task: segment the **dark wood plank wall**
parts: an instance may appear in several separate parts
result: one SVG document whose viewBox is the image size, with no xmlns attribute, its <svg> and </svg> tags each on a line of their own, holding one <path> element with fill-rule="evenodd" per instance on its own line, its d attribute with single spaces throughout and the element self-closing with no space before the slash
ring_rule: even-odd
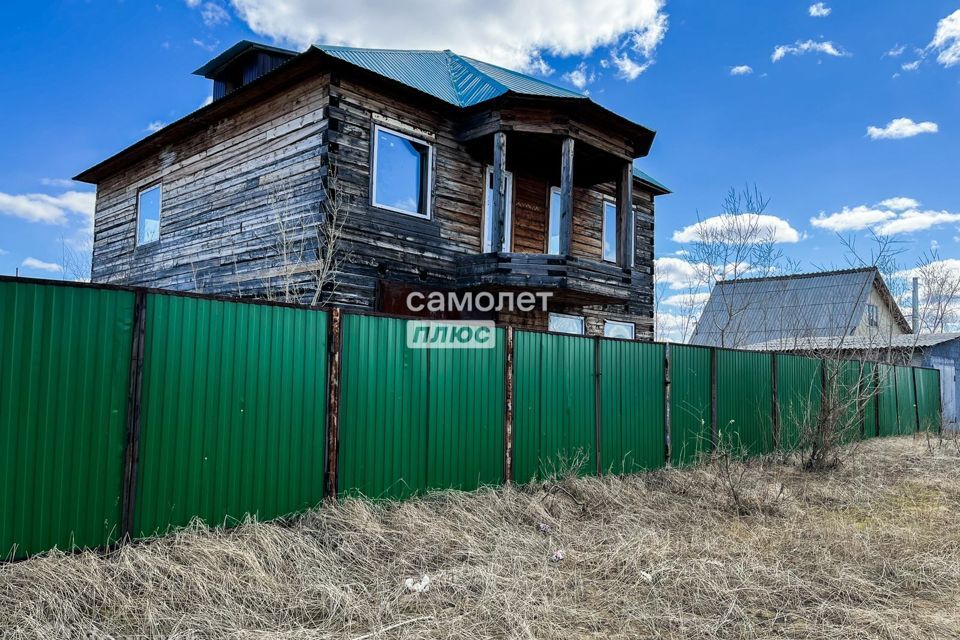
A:
<svg viewBox="0 0 960 640">
<path fill-rule="evenodd" d="M 221 122 L 98 184 L 94 237 L 92 279 L 98 282 L 116 282 L 212 293 L 261 294 L 276 267 L 278 217 L 286 219 L 284 227 L 292 231 L 304 227 L 296 219 L 315 215 L 320 207 L 327 124 L 328 80 L 320 76 Z M 137 194 L 142 188 L 162 182 L 162 208 L 160 241 L 136 247 Z"/>
<path fill-rule="evenodd" d="M 321 74 L 226 120 L 102 182 L 98 187 L 93 273 L 95 282 L 120 282 L 202 292 L 263 296 L 279 273 L 278 219 L 308 220 L 323 208 L 325 175 L 334 171 L 346 222 L 341 248 L 347 258 L 333 303 L 374 309 L 380 280 L 442 286 L 455 278 L 457 260 L 480 252 L 485 167 L 455 139 L 455 125 L 448 110 L 414 96 L 399 95 L 370 79 Z M 373 207 L 370 198 L 371 138 L 375 122 L 426 139 L 433 147 L 432 218 L 425 220 Z M 629 304 L 579 310 L 588 317 L 590 334 L 602 333 L 602 318 L 636 321 L 639 337 L 652 329 L 653 198 L 649 192 L 636 187 L 633 198 L 640 211 L 637 219 L 635 284 Z M 514 251 L 537 253 L 545 252 L 549 184 L 515 171 Z M 589 189 L 575 188 L 572 254 L 600 261 L 601 198 L 616 194 L 612 181 Z M 160 242 L 135 248 L 137 191 L 159 181 L 163 182 L 163 210 Z M 516 321 L 520 325 L 546 328 L 546 318 L 535 315 Z M 315 248 L 309 237 L 295 237 L 305 254 Z M 309 285 L 309 273 L 300 273 L 298 282 Z"/>
</svg>

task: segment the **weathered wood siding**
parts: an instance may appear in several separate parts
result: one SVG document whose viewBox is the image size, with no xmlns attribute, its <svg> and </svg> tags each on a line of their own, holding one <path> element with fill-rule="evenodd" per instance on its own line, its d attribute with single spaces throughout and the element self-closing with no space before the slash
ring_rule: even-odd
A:
<svg viewBox="0 0 960 640">
<path fill-rule="evenodd" d="M 316 215 L 320 207 L 327 121 L 328 83 L 326 77 L 317 77 L 221 122 L 100 183 L 97 192 L 92 277 L 97 282 L 125 283 L 204 292 L 258 294 L 276 265 L 279 218 L 286 219 L 285 228 L 291 232 L 303 227 L 296 218 Z M 137 197 L 140 189 L 162 183 L 162 210 L 159 242 L 136 247 Z"/>
<path fill-rule="evenodd" d="M 307 257 L 316 246 L 296 223 L 302 219 L 309 221 L 321 211 L 327 177 L 344 208 L 339 212 L 345 221 L 340 249 L 347 258 L 332 303 L 376 309 L 378 283 L 384 280 L 441 286 L 453 284 L 459 259 L 480 253 L 484 188 L 484 164 L 457 141 L 452 112 L 407 92 L 399 94 L 370 78 L 322 74 L 262 102 L 102 182 L 98 188 L 93 274 L 94 280 L 236 295 L 264 295 L 279 272 L 282 228 Z M 374 123 L 423 139 L 433 146 L 431 218 L 423 219 L 377 208 L 371 205 L 370 180 Z M 587 309 L 589 333 L 602 332 L 602 318 L 635 321 L 639 336 L 652 329 L 653 202 L 652 194 L 636 187 L 633 200 L 638 208 L 634 283 L 629 304 Z M 545 252 L 549 185 L 515 170 L 514 252 Z M 610 183 L 574 190 L 572 255 L 599 261 L 603 196 L 614 197 L 613 175 Z M 135 247 L 137 191 L 160 181 L 163 185 L 163 207 L 159 243 Z M 523 320 L 545 329 L 546 317 Z M 309 285 L 309 274 L 303 273 L 303 284 Z"/>
</svg>

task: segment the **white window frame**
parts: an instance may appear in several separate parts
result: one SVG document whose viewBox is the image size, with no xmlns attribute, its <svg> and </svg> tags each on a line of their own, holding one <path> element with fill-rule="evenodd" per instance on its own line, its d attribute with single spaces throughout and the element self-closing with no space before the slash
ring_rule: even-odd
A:
<svg viewBox="0 0 960 640">
<path fill-rule="evenodd" d="M 602 261 L 615 264 L 618 262 L 619 242 L 616 231 L 617 213 L 617 201 L 611 198 L 603 197 L 601 207 L 601 220 L 602 224 L 601 235 L 601 257 Z M 613 205 L 614 230 L 613 259 L 607 258 L 604 249 L 604 241 L 607 230 L 607 205 Z"/>
<path fill-rule="evenodd" d="M 551 253 L 550 248 L 551 226 L 553 219 L 551 205 L 554 194 L 560 195 L 561 191 L 559 187 L 551 186 L 548 192 L 547 203 L 546 246 L 546 255 L 559 255 L 559 245 L 557 249 L 557 253 Z M 559 243 L 559 235 L 560 229 L 559 210 L 557 213 L 557 225 L 558 245 Z"/>
<path fill-rule="evenodd" d="M 605 320 L 604 323 L 604 337 L 614 339 L 635 340 L 636 336 L 636 327 L 635 323 L 621 321 Z M 607 334 L 607 327 L 628 327 L 630 330 L 630 338 L 624 338 L 616 336 L 611 336 Z"/>
<path fill-rule="evenodd" d="M 585 316 L 579 315 L 549 312 L 548 315 L 548 330 L 555 333 L 562 333 L 568 335 L 585 335 Z M 558 331 L 550 328 L 550 321 L 554 318 L 562 318 L 579 322 L 580 328 L 579 333 L 574 333 Z"/>
<path fill-rule="evenodd" d="M 163 194 L 162 183 L 158 182 L 141 188 L 137 191 L 136 204 L 137 213 L 136 214 L 135 239 L 135 247 L 141 247 L 156 244 L 160 239 L 160 225 L 162 220 L 163 202 Z M 141 206 L 141 198 L 143 194 L 154 189 L 158 189 L 158 213 L 157 220 L 158 226 L 156 239 L 141 243 L 140 234 L 142 211 Z"/>
<path fill-rule="evenodd" d="M 372 162 L 370 170 L 370 177 L 371 205 L 374 207 L 418 218 L 430 220 L 432 216 L 433 161 L 434 149 L 433 144 L 423 139 L 403 133 L 394 129 L 376 124 L 374 125 L 372 146 L 373 144 Z M 395 207 L 379 203 L 377 197 L 378 138 L 381 131 L 400 137 L 425 146 L 427 150 L 427 171 L 425 187 L 421 185 L 425 192 L 424 196 L 425 200 L 424 204 L 425 212 L 421 213 L 416 213 Z"/>
<path fill-rule="evenodd" d="M 509 253 L 512 249 L 512 232 L 514 201 L 514 182 L 512 172 L 506 170 L 507 186 L 507 204 L 504 222 L 504 246 L 499 251 Z M 488 195 L 492 190 L 489 186 L 493 179 L 493 169 L 492 165 L 487 165 L 484 172 L 484 191 L 482 218 L 482 224 L 481 253 L 488 253 L 493 252 L 492 245 L 492 238 L 487 237 L 487 213 L 489 204 Z"/>
<path fill-rule="evenodd" d="M 871 303 L 867 303 L 867 318 L 869 327 L 879 327 L 879 307 Z"/>
</svg>

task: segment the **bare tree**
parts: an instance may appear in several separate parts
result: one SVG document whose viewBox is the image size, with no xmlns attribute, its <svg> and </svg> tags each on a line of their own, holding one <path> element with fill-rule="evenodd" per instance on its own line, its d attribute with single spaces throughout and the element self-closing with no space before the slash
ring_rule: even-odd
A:
<svg viewBox="0 0 960 640">
<path fill-rule="evenodd" d="M 266 232 L 275 263 L 261 275 L 261 297 L 271 300 L 318 306 L 328 305 L 337 292 L 342 265 L 350 258 L 342 245 L 346 219 L 344 196 L 338 185 L 336 168 L 331 166 L 323 188 L 319 211 L 293 203 L 288 189 L 277 189 L 272 192 L 270 208 L 273 220 Z M 241 290 L 240 275 L 235 273 L 238 289 Z"/>
<path fill-rule="evenodd" d="M 960 270 L 953 263 L 942 260 L 938 252 L 934 250 L 922 255 L 911 275 L 920 278 L 921 305 L 919 311 L 922 330 L 927 333 L 941 333 L 960 323 Z"/>
</svg>

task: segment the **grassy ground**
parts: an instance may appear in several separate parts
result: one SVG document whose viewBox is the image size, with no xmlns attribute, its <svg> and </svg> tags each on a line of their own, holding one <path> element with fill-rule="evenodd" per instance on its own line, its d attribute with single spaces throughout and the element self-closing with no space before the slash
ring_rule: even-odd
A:
<svg viewBox="0 0 960 640">
<path fill-rule="evenodd" d="M 291 523 L 250 525 L 223 532 L 189 530 L 168 538 L 127 547 L 111 555 L 50 556 L 0 567 L 0 632 L 12 637 L 355 638 L 606 638 L 960 638 L 960 449 L 955 441 L 940 444 L 907 437 L 866 443 L 848 454 L 840 469 L 815 474 L 772 461 L 659 472 L 626 478 L 568 479 L 535 487 L 441 494 L 401 504 L 375 505 L 357 501 L 325 507 Z M 429 589 L 416 594 L 403 586 L 406 577 L 430 576 Z M 730 482 L 738 489 L 739 507 L 731 500 Z"/>
</svg>

